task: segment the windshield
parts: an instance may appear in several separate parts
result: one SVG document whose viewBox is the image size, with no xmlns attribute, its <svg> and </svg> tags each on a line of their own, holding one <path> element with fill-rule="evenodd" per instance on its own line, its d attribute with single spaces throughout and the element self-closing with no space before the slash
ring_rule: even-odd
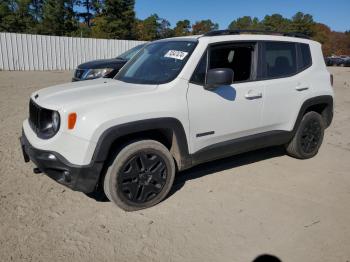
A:
<svg viewBox="0 0 350 262">
<path fill-rule="evenodd" d="M 142 44 L 132 48 L 118 56 L 117 59 L 128 60 L 129 60 L 141 49 L 146 45 L 144 44 Z"/>
<path fill-rule="evenodd" d="M 130 83 L 143 84 L 161 84 L 169 82 L 176 78 L 188 60 L 198 42 L 190 41 L 162 41 L 149 44 L 142 50 L 127 64 L 125 66 L 116 77 L 118 80 Z"/>
</svg>

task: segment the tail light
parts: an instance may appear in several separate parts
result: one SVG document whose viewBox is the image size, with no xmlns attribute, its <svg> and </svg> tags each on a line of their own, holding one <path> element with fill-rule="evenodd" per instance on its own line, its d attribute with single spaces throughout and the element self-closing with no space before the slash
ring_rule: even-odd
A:
<svg viewBox="0 0 350 262">
<path fill-rule="evenodd" d="M 330 82 L 332 87 L 333 87 L 334 79 L 334 78 L 333 74 L 330 74 Z"/>
</svg>

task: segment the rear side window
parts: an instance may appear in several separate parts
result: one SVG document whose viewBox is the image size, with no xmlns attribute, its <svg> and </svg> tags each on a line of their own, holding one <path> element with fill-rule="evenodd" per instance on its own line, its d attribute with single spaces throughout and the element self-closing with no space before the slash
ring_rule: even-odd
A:
<svg viewBox="0 0 350 262">
<path fill-rule="evenodd" d="M 299 44 L 299 51 L 300 53 L 299 58 L 299 71 L 301 71 L 311 66 L 312 64 L 312 60 L 311 55 L 310 48 L 308 44 Z"/>
<path fill-rule="evenodd" d="M 296 44 L 287 42 L 265 42 L 265 49 L 263 63 L 265 67 L 265 74 L 266 78 L 277 78 L 286 77 L 291 75 L 296 74 L 297 70 L 296 59 Z"/>
</svg>

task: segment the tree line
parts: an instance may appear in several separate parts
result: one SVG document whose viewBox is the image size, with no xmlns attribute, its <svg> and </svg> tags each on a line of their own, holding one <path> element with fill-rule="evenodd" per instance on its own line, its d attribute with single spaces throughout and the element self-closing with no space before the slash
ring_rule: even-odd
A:
<svg viewBox="0 0 350 262">
<path fill-rule="evenodd" d="M 331 30 L 330 27 L 324 24 L 314 21 L 312 15 L 298 12 L 290 19 L 286 18 L 279 14 L 266 15 L 261 21 L 255 17 L 245 16 L 231 22 L 229 26 L 230 29 L 249 29 L 284 32 L 298 32 L 306 35 L 322 44 L 323 51 L 325 56 L 334 55 L 350 55 L 350 31 L 342 32 L 336 32 Z"/>
<path fill-rule="evenodd" d="M 1 0 L 0 7 L 0 32 L 11 32 L 37 34 L 65 36 L 75 36 L 114 39 L 128 39 L 150 41 L 158 39 L 176 36 L 184 36 L 205 33 L 219 28 L 218 24 L 209 19 L 193 22 L 186 20 L 180 20 L 173 27 L 168 20 L 157 15 L 153 14 L 143 20 L 137 18 L 134 9 L 136 0 Z M 284 32 L 297 32 L 302 33 L 323 44 L 324 55 L 339 54 L 350 54 L 350 32 L 334 32 L 327 25 L 314 21 L 312 15 L 299 12 L 289 19 L 278 14 L 267 15 L 261 20 L 255 17 L 245 16 L 232 21 L 229 25 L 228 29 L 249 29 Z"/>
</svg>

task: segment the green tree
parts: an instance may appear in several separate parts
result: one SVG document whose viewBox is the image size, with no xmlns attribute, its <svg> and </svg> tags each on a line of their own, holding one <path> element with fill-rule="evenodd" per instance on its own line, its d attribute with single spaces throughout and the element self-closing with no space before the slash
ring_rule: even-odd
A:
<svg viewBox="0 0 350 262">
<path fill-rule="evenodd" d="M 333 50 L 330 37 L 331 37 L 332 33 L 331 29 L 327 26 L 323 24 L 319 23 L 315 23 L 312 30 L 313 32 L 313 40 L 320 42 L 322 45 L 322 49 L 325 56 L 329 56 L 332 55 Z"/>
<path fill-rule="evenodd" d="M 289 19 L 283 17 L 282 15 L 278 14 L 273 14 L 271 15 L 266 15 L 262 21 L 261 22 L 264 29 L 267 30 L 272 31 L 283 32 L 287 31 L 289 26 L 291 22 Z"/>
<path fill-rule="evenodd" d="M 64 26 L 65 34 L 68 35 L 73 35 L 74 33 L 78 28 L 78 22 L 77 15 L 74 9 L 76 1 L 77 0 L 65 0 L 65 11 L 64 22 Z"/>
<path fill-rule="evenodd" d="M 92 29 L 92 35 L 96 37 L 110 38 L 125 39 L 133 39 L 133 31 L 135 20 L 135 14 L 134 10 L 135 0 L 105 0 L 105 2 L 101 12 L 94 20 L 93 22 L 95 26 Z"/>
<path fill-rule="evenodd" d="M 75 7 L 80 7 L 80 11 L 76 14 L 79 19 L 79 22 L 77 30 L 72 34 L 75 36 L 86 37 L 90 37 L 91 35 L 91 28 L 93 24 L 92 22 L 95 16 L 100 14 L 103 4 L 102 0 L 77 0 L 75 4 L 77 6 Z"/>
<path fill-rule="evenodd" d="M 186 36 L 190 34 L 191 25 L 189 20 L 181 20 L 176 23 L 176 27 L 174 29 L 174 35 L 177 36 Z"/>
<path fill-rule="evenodd" d="M 315 23 L 311 14 L 305 14 L 301 12 L 297 12 L 292 18 L 291 22 L 288 27 L 288 31 L 292 32 L 296 32 L 306 34 L 304 35 L 312 36 L 313 32 L 313 27 Z"/>
<path fill-rule="evenodd" d="M 157 38 L 161 38 L 160 39 L 172 37 L 174 36 L 174 30 L 170 28 L 171 25 L 169 21 L 165 19 L 159 19 L 158 28 L 158 34 Z"/>
<path fill-rule="evenodd" d="M 32 15 L 31 8 L 31 0 L 3 0 L 0 4 L 0 28 L 2 31 L 15 32 L 23 33 L 32 32 L 35 27 L 36 23 Z"/>
<path fill-rule="evenodd" d="M 219 26 L 218 25 L 217 23 L 213 23 L 209 18 L 208 20 L 204 20 L 198 21 L 194 24 L 192 26 L 192 34 L 196 35 L 199 34 L 204 34 L 211 31 L 216 30 L 217 30 Z"/>
<path fill-rule="evenodd" d="M 95 15 L 100 13 L 102 5 L 102 2 L 99 0 L 78 0 L 76 3 L 77 6 L 81 7 L 83 11 L 79 12 L 78 15 L 79 17 L 83 19 L 84 22 L 88 28 L 91 28 L 91 21 Z"/>
<path fill-rule="evenodd" d="M 32 0 L 30 6 L 32 15 L 36 22 L 39 23 L 41 22 L 43 13 L 43 4 L 44 0 Z"/>
<path fill-rule="evenodd" d="M 39 28 L 39 32 L 44 34 L 53 35 L 60 35 L 58 36 L 66 35 L 70 36 L 74 34 L 74 33 L 78 28 L 78 20 L 75 13 L 74 9 L 75 1 L 73 0 L 44 0 L 43 9 L 43 18 Z"/>
<path fill-rule="evenodd" d="M 251 29 L 249 30 L 257 29 L 261 29 L 261 25 L 258 18 L 254 17 L 254 18 L 249 17 L 251 16 L 243 16 L 245 17 L 241 17 L 235 20 L 230 23 L 229 28 L 230 30 L 241 29 Z"/>
<path fill-rule="evenodd" d="M 150 16 L 143 20 L 137 20 L 135 28 L 135 32 L 137 39 L 146 41 L 150 41 L 154 40 L 158 38 L 158 30 L 160 26 L 158 14 L 154 14 Z"/>
<path fill-rule="evenodd" d="M 9 1 L 3 0 L 5 1 L 0 2 L 0 31 L 10 31 L 11 24 L 10 26 L 9 22 L 9 18 L 8 18 L 11 14 L 10 5 Z"/>
</svg>

